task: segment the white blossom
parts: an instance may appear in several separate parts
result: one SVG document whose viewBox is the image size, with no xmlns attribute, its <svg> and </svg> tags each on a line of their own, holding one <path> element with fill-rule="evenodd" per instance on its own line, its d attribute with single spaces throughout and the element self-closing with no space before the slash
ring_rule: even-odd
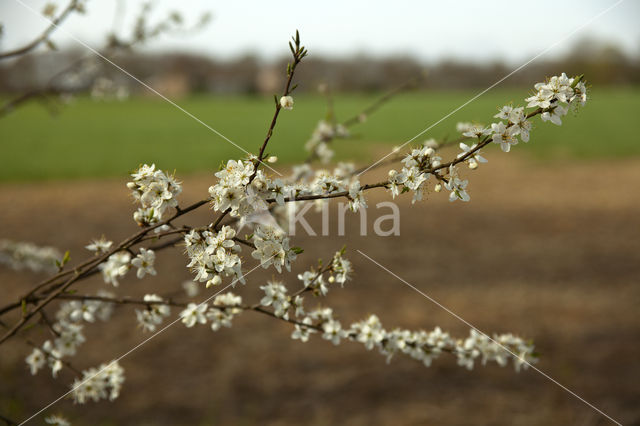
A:
<svg viewBox="0 0 640 426">
<path fill-rule="evenodd" d="M 34 348 L 30 355 L 26 357 L 25 361 L 29 366 L 32 375 L 35 375 L 39 369 L 40 369 L 46 364 L 46 360 L 45 355 L 39 348 Z"/>
<path fill-rule="evenodd" d="M 129 253 L 125 251 L 121 251 L 111 255 L 107 260 L 99 265 L 99 268 L 102 272 L 104 283 L 112 284 L 116 288 L 119 284 L 118 279 L 126 274 L 130 266 L 129 264 L 131 257 Z"/>
<path fill-rule="evenodd" d="M 317 271 L 312 270 L 306 271 L 301 274 L 298 274 L 298 279 L 302 281 L 305 288 L 309 288 L 313 290 L 315 295 L 320 295 L 325 296 L 328 292 L 328 288 L 321 273 Z"/>
<path fill-rule="evenodd" d="M 500 144 L 501 148 L 504 152 L 509 152 L 512 145 L 516 145 L 519 141 L 515 138 L 516 134 L 516 129 L 512 126 L 507 127 L 504 122 L 500 122 L 491 124 L 492 136 L 492 143 Z"/>
<path fill-rule="evenodd" d="M 469 156 L 468 156 L 466 160 L 469 164 L 469 168 L 473 169 L 477 168 L 479 163 L 485 163 L 488 161 L 480 154 L 480 150 L 474 152 Z M 458 154 L 457 158 L 460 158 L 475 150 L 478 144 L 474 144 L 470 146 L 462 142 L 459 145 L 460 149 L 462 149 L 462 153 Z"/>
<path fill-rule="evenodd" d="M 481 125 L 477 124 L 475 124 L 470 126 L 462 133 L 462 135 L 471 138 L 478 138 L 478 139 L 491 133 L 490 129 Z"/>
<path fill-rule="evenodd" d="M 386 335 L 384 330 L 377 316 L 371 315 L 367 320 L 355 323 L 351 325 L 351 330 L 355 335 L 356 341 L 363 343 L 368 350 L 372 349 L 383 341 Z"/>
<path fill-rule="evenodd" d="M 95 322 L 95 313 L 98 307 L 98 305 L 92 301 L 71 301 L 69 303 L 71 311 L 69 315 L 69 319 L 74 322 L 79 322 L 83 320 L 89 322 Z"/>
<path fill-rule="evenodd" d="M 151 250 L 140 248 L 140 252 L 130 263 L 137 268 L 137 274 L 136 274 L 139 279 L 143 278 L 145 274 L 156 275 L 156 270 L 154 269 L 155 253 Z"/>
<path fill-rule="evenodd" d="M 520 107 L 512 110 L 509 116 L 509 120 L 512 124 L 514 130 L 514 134 L 518 134 L 523 142 L 529 142 L 529 133 L 532 127 L 531 122 L 526 119 L 526 115 L 524 112 L 524 107 Z"/>
<path fill-rule="evenodd" d="M 453 164 L 449 168 L 449 179 L 444 185 L 447 190 L 451 191 L 449 199 L 450 201 L 454 201 L 458 199 L 466 202 L 470 200 L 469 194 L 465 191 L 468 184 L 468 180 L 461 180 L 458 176 L 457 171 Z"/>
<path fill-rule="evenodd" d="M 362 208 L 366 208 L 367 206 L 366 201 L 364 196 L 364 192 L 361 188 L 359 180 L 355 179 L 349 187 L 348 200 L 348 206 L 351 211 L 356 212 Z"/>
<path fill-rule="evenodd" d="M 118 397 L 124 380 L 124 371 L 117 361 L 113 361 L 108 364 L 103 364 L 96 368 L 92 368 L 84 371 L 82 379 L 76 379 L 72 386 L 72 395 L 76 403 L 82 404 L 90 400 L 96 402 L 102 399 L 108 399 L 112 401 Z"/>
<path fill-rule="evenodd" d="M 112 241 L 107 240 L 103 235 L 101 238 L 92 240 L 90 244 L 84 247 L 88 250 L 97 254 L 102 254 L 108 252 L 111 248 L 113 244 Z"/>
<path fill-rule="evenodd" d="M 61 359 L 63 355 L 59 350 L 54 347 L 50 340 L 46 340 L 42 347 L 45 353 L 47 358 L 47 362 L 52 372 L 52 377 L 56 378 L 58 373 L 63 367 L 63 363 Z"/>
<path fill-rule="evenodd" d="M 296 324 L 293 332 L 291 336 L 293 340 L 299 340 L 302 342 L 306 342 L 309 340 L 310 334 L 318 332 L 313 328 L 305 326 L 306 325 L 312 325 L 312 321 L 310 317 L 306 317 L 301 321 L 304 325 Z"/>
<path fill-rule="evenodd" d="M 207 310 L 207 303 L 197 304 L 193 303 L 189 303 L 186 309 L 181 312 L 180 316 L 183 322 L 187 328 L 193 327 L 196 323 L 205 324 L 207 320 L 205 313 Z"/>
<path fill-rule="evenodd" d="M 289 238 L 280 230 L 274 227 L 263 225 L 258 225 L 255 230 L 253 237 L 253 241 L 256 248 L 252 253 L 252 257 L 259 260 L 263 268 L 267 268 L 272 264 L 280 274 L 283 265 L 289 272 L 291 269 L 291 262 L 296 259 L 298 250 L 289 246 Z"/>
<path fill-rule="evenodd" d="M 513 106 L 507 105 L 501 108 L 498 114 L 494 115 L 494 119 L 495 118 L 505 119 L 504 120 L 508 119 L 513 110 Z"/>
<path fill-rule="evenodd" d="M 350 279 L 353 270 L 350 261 L 343 256 L 343 252 L 340 251 L 335 254 L 333 258 L 331 267 L 332 275 L 336 282 L 344 286 L 344 283 Z"/>
<path fill-rule="evenodd" d="M 559 104 L 550 111 L 546 111 L 541 114 L 542 121 L 549 121 L 557 125 L 561 125 L 562 123 L 561 117 L 567 114 L 568 108 Z"/>
<path fill-rule="evenodd" d="M 274 310 L 274 315 L 288 320 L 288 310 L 291 305 L 290 300 L 291 300 L 287 293 L 287 288 L 282 283 L 270 281 L 266 285 L 259 287 L 265 292 L 265 296 L 261 299 L 260 304 L 263 306 L 272 306 Z"/>
<path fill-rule="evenodd" d="M 322 324 L 323 335 L 322 336 L 324 339 L 329 340 L 335 345 L 339 344 L 341 339 L 345 339 L 348 335 L 347 331 L 343 329 L 339 321 L 331 319 L 327 321 Z"/>
<path fill-rule="evenodd" d="M 241 267 L 242 263 L 238 254 L 242 248 L 232 240 L 236 235 L 235 230 L 228 226 L 223 226 L 217 233 L 208 229 L 203 231 L 193 230 L 185 235 L 185 242 L 186 252 L 190 260 L 188 266 L 196 275 L 193 281 L 206 282 L 207 287 L 222 283 L 221 275 L 234 277 L 233 286 L 237 280 L 244 284 L 244 280 Z"/>
<path fill-rule="evenodd" d="M 304 304 L 303 306 L 304 299 L 302 296 L 298 295 L 294 297 L 292 304 L 291 304 L 294 309 L 294 313 L 295 317 L 301 317 L 305 315 Z"/>
</svg>

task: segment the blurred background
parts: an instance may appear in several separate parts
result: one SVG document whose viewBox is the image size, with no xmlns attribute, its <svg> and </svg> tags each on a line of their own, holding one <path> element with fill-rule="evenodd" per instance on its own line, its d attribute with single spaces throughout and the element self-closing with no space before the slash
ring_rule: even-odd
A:
<svg viewBox="0 0 640 426">
<path fill-rule="evenodd" d="M 84 259 L 86 242 L 103 234 L 116 241 L 135 231 L 126 175 L 142 163 L 153 163 L 185 180 L 184 205 L 204 197 L 219 163 L 245 154 L 86 48 L 94 49 L 251 153 L 258 150 L 273 112 L 273 95 L 282 91 L 289 52 L 287 42 L 297 29 L 310 53 L 296 72 L 295 109 L 283 112 L 268 150 L 280 158 L 275 167 L 284 170 L 306 158 L 305 144 L 320 119 L 349 120 L 390 92 L 394 94 L 378 110 L 350 126 L 350 138 L 335 141 L 336 161 L 353 160 L 360 166 L 380 158 L 537 55 L 535 60 L 415 140 L 457 138 L 457 121 L 491 122 L 498 108 L 510 102 L 521 106 L 536 82 L 556 74 L 584 75 L 591 89 L 588 106 L 566 117 L 561 127 L 535 121 L 530 143 L 517 145 L 508 155 L 492 148 L 484 151 L 490 163 L 469 174 L 471 204 L 448 203 L 444 194 L 429 194 L 427 201 L 413 206 L 403 198 L 400 237 L 357 236 L 359 217 L 349 217 L 347 236 L 296 237 L 295 244 L 307 249 L 296 266 L 298 272 L 346 244 L 357 273 L 351 286 L 333 292 L 327 301 L 347 323 L 376 312 L 385 325 L 429 329 L 439 325 L 463 337 L 468 328 L 356 253 L 359 248 L 486 332 L 510 332 L 535 339 L 541 358 L 539 368 L 624 424 L 640 424 L 637 309 L 640 303 L 639 142 L 635 125 L 640 104 L 640 3 L 632 1 L 446 2 L 325 2 L 308 6 L 292 1 L 257 2 L 133 1 L 86 1 L 84 14 L 71 13 L 44 44 L 26 54 L 0 61 L 0 205 L 0 238 L 70 249 L 74 262 Z M 213 334 L 208 327 L 187 332 L 178 325 L 122 361 L 128 379 L 119 401 L 77 406 L 66 400 L 51 409 L 80 424 L 606 424 L 603 417 L 537 373 L 489 366 L 466 372 L 444 356 L 429 369 L 403 358 L 386 365 L 383 357 L 350 343 L 337 348 L 318 338 L 305 345 L 289 340 L 289 327 L 245 313 L 231 329 Z M 24 358 L 30 349 L 16 341 L 0 348 L 0 412 L 19 421 L 64 393 L 73 376 L 64 372 L 55 382 L 45 373 L 29 378 Z M 58 16 L 67 3 L 26 0 L 0 1 L 0 54 L 26 45 L 48 27 L 40 12 Z M 86 359 L 78 360 L 83 369 L 114 358 L 147 337 L 135 327 L 134 310 L 122 307 L 112 324 L 87 327 Z M 121 294 L 172 293 L 189 277 L 180 248 L 160 254 L 157 278 L 124 282 Z M 1 268 L 1 301 L 10 301 L 43 276 Z M 258 286 L 272 275 L 259 270 L 239 292 L 248 300 L 259 297 Z M 79 286 L 88 293 L 106 286 L 98 279 Z M 44 341 L 48 335 L 37 327 L 27 333 L 33 341 Z M 212 222 L 210 211 L 196 213 L 195 225 Z M 382 192 L 370 194 L 369 206 L 387 199 Z M 375 172 L 362 182 L 376 182 L 386 174 Z M 294 275 L 282 278 L 294 289 Z"/>
</svg>

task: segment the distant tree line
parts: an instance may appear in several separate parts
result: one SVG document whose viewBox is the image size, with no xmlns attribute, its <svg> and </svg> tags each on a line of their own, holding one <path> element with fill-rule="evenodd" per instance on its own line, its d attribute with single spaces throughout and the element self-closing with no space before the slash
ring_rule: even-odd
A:
<svg viewBox="0 0 640 426">
<path fill-rule="evenodd" d="M 351 91 L 362 92 L 386 90 L 398 82 L 419 78 L 418 87 L 426 89 L 463 89 L 487 87 L 513 70 L 514 66 L 501 61 L 483 64 L 458 60 L 444 60 L 437 63 L 424 63 L 410 56 L 380 57 L 357 55 L 350 58 L 309 57 L 307 66 L 300 70 L 301 81 L 310 82 L 300 87 L 300 91 L 313 91 L 321 84 L 328 84 L 333 91 Z M 174 96 L 196 93 L 239 94 L 273 93 L 279 90 L 283 83 L 280 72 L 286 61 L 265 62 L 254 54 L 223 61 L 200 55 L 174 52 L 159 54 L 122 54 L 113 61 L 159 90 Z M 570 75 L 585 73 L 593 85 L 640 85 L 640 55 L 629 56 L 615 45 L 583 38 L 562 58 L 535 61 L 502 83 L 503 86 L 527 86 L 530 81 L 539 80 L 560 70 Z M 0 92 L 13 93 L 32 89 L 45 84 L 49 76 L 87 53 L 79 51 L 55 51 L 28 55 L 0 68 Z M 114 68 L 109 71 L 114 81 L 129 88 L 132 93 L 144 90 L 131 79 Z M 75 81 L 67 83 L 90 87 L 93 81 Z"/>
</svg>

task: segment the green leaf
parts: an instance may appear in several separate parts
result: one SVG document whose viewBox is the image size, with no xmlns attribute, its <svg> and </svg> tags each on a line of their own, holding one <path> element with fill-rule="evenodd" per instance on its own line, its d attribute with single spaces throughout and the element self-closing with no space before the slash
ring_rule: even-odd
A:
<svg viewBox="0 0 640 426">
<path fill-rule="evenodd" d="M 302 248 L 298 247 L 292 247 L 291 250 L 292 251 L 296 254 L 300 254 L 304 252 L 304 250 Z"/>
<path fill-rule="evenodd" d="M 576 87 L 578 83 L 584 79 L 584 74 L 581 74 L 581 75 L 574 77 L 574 81 L 572 82 L 571 87 L 574 88 Z"/>
</svg>

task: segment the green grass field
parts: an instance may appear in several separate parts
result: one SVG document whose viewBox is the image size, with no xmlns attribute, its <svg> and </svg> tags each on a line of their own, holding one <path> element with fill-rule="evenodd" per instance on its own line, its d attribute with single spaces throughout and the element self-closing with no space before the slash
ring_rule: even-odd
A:
<svg viewBox="0 0 640 426">
<path fill-rule="evenodd" d="M 159 167 L 183 174 L 190 172 L 215 169 L 223 159 L 244 157 L 244 153 L 168 103 L 156 98 L 137 98 L 122 102 L 102 102 L 79 98 L 54 117 L 36 103 L 21 108 L 0 121 L 0 141 L 3 161 L 0 170 L 0 180 L 7 181 L 111 176 L 121 176 L 141 163 L 155 162 Z M 530 144 L 521 144 L 513 149 L 547 159 L 572 157 L 578 159 L 621 158 L 640 154 L 640 144 L 633 128 L 640 104 L 640 88 L 596 88 L 588 105 L 575 116 L 567 115 L 561 128 L 536 118 Z M 371 146 L 402 144 L 472 97 L 477 92 L 461 91 L 457 92 L 416 92 L 399 95 L 365 122 L 352 127 L 354 138 L 337 142 L 338 159 L 349 158 L 362 162 L 375 159 Z M 179 105 L 211 126 L 248 151 L 256 152 L 264 137 L 273 109 L 273 99 L 266 97 L 192 97 L 176 101 Z M 323 97 L 312 95 L 296 96 L 294 110 L 282 112 L 268 152 L 279 156 L 281 163 L 291 163 L 305 158 L 303 146 L 316 124 L 326 114 L 326 103 Z M 420 142 L 427 138 L 456 137 L 455 122 L 475 120 L 489 124 L 498 107 L 511 101 L 522 105 L 527 91 L 495 89 L 485 94 L 444 121 L 416 140 Z M 346 119 L 371 103 L 376 95 L 339 95 L 334 99 L 338 119 Z"/>
</svg>

